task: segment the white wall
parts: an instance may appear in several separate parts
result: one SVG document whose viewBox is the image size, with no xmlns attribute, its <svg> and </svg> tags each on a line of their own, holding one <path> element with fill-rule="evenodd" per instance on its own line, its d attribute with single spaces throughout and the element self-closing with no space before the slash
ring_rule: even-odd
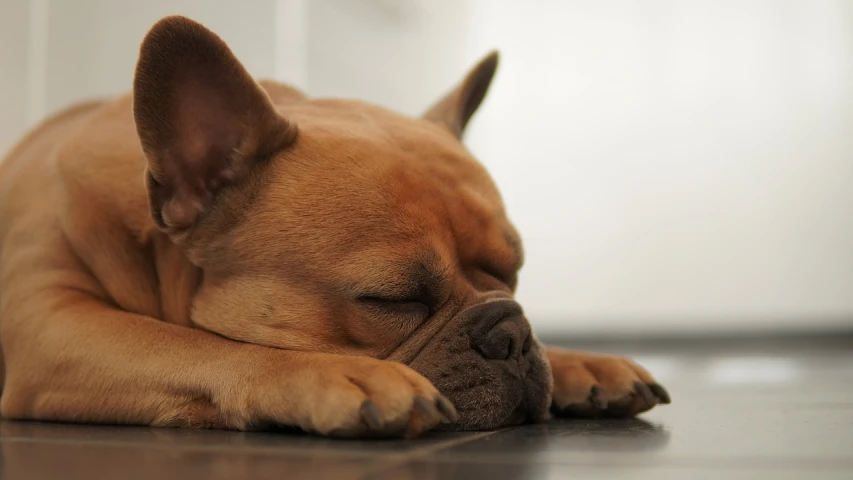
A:
<svg viewBox="0 0 853 480">
<path fill-rule="evenodd" d="M 0 5 L 0 159 L 8 148 L 24 133 L 27 123 L 28 101 L 27 97 L 29 30 L 28 20 L 29 16 L 29 2 L 25 0 L 1 0 Z"/>
<path fill-rule="evenodd" d="M 251 0 L 249 9 L 242 2 L 212 2 L 205 0 L 152 0 L 140 1 L 118 0 L 50 0 L 49 17 L 48 82 L 46 96 L 46 107 L 49 112 L 85 97 L 93 97 L 123 93 L 130 89 L 139 46 L 143 37 L 152 24 L 164 16 L 172 14 L 186 14 L 207 25 L 228 40 L 230 46 L 252 72 L 258 75 L 272 77 L 275 69 L 275 0 Z"/>
<path fill-rule="evenodd" d="M 91 0 L 37 0 L 47 4 L 44 94 L 21 105 L 22 76 L 5 74 L 22 68 L 21 52 L 10 46 L 29 22 L 12 20 L 31 2 L 4 0 L 0 38 L 2 102 L 0 148 L 34 104 L 49 112 L 82 97 L 114 93 L 129 89 L 137 47 L 146 29 L 160 16 L 178 12 L 194 17 L 220 33 L 254 74 L 293 81 L 313 94 L 365 98 L 415 115 L 441 95 L 482 53 L 499 46 L 503 56 L 497 80 L 468 134 L 468 144 L 491 170 L 503 192 L 511 215 L 525 237 L 528 255 L 518 294 L 540 330 L 586 332 L 714 331 L 853 326 L 853 2 L 846 0 L 532 0 L 523 2 L 508 0 L 258 0 L 247 2 Z"/>
<path fill-rule="evenodd" d="M 505 54 L 502 72 L 470 141 L 495 174 L 531 252 L 520 294 L 540 318 L 556 328 L 564 317 L 600 319 L 618 329 L 627 318 L 648 321 L 628 324 L 629 329 L 745 328 L 799 326 L 805 321 L 827 326 L 853 323 L 853 2 L 814 0 L 673 0 L 558 2 L 479 1 L 471 25 L 471 54 L 497 44 Z"/>
<path fill-rule="evenodd" d="M 411 115 L 418 115 L 462 77 L 469 64 L 471 53 L 465 49 L 470 12 L 465 1 L 423 1 L 367 0 L 356 2 L 345 0 L 310 1 L 306 2 L 306 87 L 312 95 L 354 97 L 385 105 Z M 288 72 L 282 72 L 286 80 Z"/>
</svg>

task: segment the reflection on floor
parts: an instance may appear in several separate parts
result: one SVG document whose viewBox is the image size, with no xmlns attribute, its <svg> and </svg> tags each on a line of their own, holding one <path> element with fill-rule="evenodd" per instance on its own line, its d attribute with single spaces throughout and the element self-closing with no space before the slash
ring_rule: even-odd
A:
<svg viewBox="0 0 853 480">
<path fill-rule="evenodd" d="M 652 370 L 673 395 L 673 404 L 650 412 L 633 421 L 558 421 L 491 432 L 465 433 L 435 433 L 413 441 L 335 441 L 298 434 L 229 432 L 72 425 L 4 421 L 0 425 L 0 476 L 3 480 L 41 478 L 155 478 L 159 480 L 204 478 L 409 479 L 507 479 L 608 478 L 642 480 L 721 478 L 728 479 L 853 479 L 853 337 L 825 339 L 748 342 L 661 342 L 634 344 L 584 344 L 584 348 L 633 354 L 638 361 Z"/>
</svg>

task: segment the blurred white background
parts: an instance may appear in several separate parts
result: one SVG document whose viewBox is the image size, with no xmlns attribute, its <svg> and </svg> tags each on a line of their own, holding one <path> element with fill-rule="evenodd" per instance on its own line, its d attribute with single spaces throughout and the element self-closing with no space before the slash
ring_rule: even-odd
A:
<svg viewBox="0 0 853 480">
<path fill-rule="evenodd" d="M 202 22 L 221 35 L 254 75 L 292 82 L 313 95 L 362 98 L 417 115 L 462 77 L 467 68 L 491 48 L 500 48 L 503 62 L 487 99 L 470 128 L 466 143 L 492 172 L 527 246 L 527 264 L 522 273 L 519 295 L 537 329 L 546 333 L 598 334 L 717 333 L 853 328 L 853 2 L 846 0 L 528 0 L 267 0 L 235 1 L 175 0 L 0 0 L 0 150 L 4 151 L 43 116 L 84 98 L 128 91 L 139 44 L 148 27 L 165 14 L 183 14 Z"/>
</svg>

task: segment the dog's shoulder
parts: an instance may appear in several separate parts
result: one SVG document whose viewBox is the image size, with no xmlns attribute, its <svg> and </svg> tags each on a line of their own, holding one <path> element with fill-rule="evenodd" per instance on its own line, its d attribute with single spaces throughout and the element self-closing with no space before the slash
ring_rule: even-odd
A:
<svg viewBox="0 0 853 480">
<path fill-rule="evenodd" d="M 30 217 L 45 218 L 51 216 L 55 216 L 61 181 L 57 180 L 56 170 L 58 157 L 65 145 L 74 141 L 86 124 L 92 120 L 104 106 L 105 101 L 97 100 L 74 105 L 48 117 L 35 127 L 21 140 L 14 147 L 0 164 L 0 217 L 1 231 L 11 228 L 11 224 L 21 221 L 25 223 L 31 222 Z"/>
<path fill-rule="evenodd" d="M 146 161 L 139 143 L 132 114 L 132 99 L 129 94 L 110 100 L 93 101 L 72 106 L 46 119 L 21 141 L 0 166 L 0 233 L 24 225 L 58 226 L 69 239 L 85 243 L 87 238 L 105 231 L 125 231 L 136 237 L 151 229 L 143 178 Z"/>
</svg>

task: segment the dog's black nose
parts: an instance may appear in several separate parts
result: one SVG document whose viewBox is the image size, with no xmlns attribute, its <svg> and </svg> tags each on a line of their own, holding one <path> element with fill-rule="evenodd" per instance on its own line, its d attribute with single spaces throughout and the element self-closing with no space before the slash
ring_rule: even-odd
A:
<svg viewBox="0 0 853 480">
<path fill-rule="evenodd" d="M 486 358 L 492 360 L 508 360 L 512 358 L 518 358 L 524 354 L 530 347 L 530 329 L 523 315 L 515 318 L 507 318 L 502 320 L 490 330 L 478 344 L 478 351 Z"/>
<path fill-rule="evenodd" d="M 523 357 L 530 348 L 532 340 L 530 327 L 518 304 L 512 301 L 494 301 L 475 307 L 477 311 L 476 320 L 477 326 L 472 333 L 472 346 L 485 358 L 491 360 L 506 360 Z"/>
</svg>

